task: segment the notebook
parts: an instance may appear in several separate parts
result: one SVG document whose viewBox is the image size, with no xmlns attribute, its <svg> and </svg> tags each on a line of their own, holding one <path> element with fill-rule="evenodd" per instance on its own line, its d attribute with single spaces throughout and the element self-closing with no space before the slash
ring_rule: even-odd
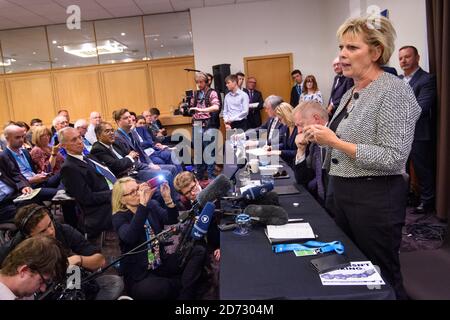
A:
<svg viewBox="0 0 450 320">
<path fill-rule="evenodd" d="M 316 237 L 309 223 L 288 223 L 284 225 L 267 225 L 265 232 L 268 239 L 271 244 L 276 243 L 280 243 L 293 242 L 298 240 L 302 240 L 315 239 Z"/>
</svg>

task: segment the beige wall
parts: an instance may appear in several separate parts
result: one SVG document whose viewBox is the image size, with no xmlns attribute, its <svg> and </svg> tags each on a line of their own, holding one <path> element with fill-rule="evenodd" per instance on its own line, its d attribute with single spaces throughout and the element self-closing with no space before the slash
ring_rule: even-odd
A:
<svg viewBox="0 0 450 320">
<path fill-rule="evenodd" d="M 49 126 L 57 111 L 62 108 L 69 110 L 72 122 L 80 118 L 88 119 L 90 112 L 95 110 L 101 112 L 104 119 L 111 120 L 112 111 L 121 107 L 125 107 L 139 114 L 147 108 L 157 106 L 160 110 L 163 123 L 169 124 L 173 122 L 178 125 L 191 122 L 189 118 L 172 117 L 173 108 L 179 104 L 185 91 L 194 88 L 195 84 L 192 73 L 187 73 L 183 68 L 194 68 L 194 59 L 191 55 L 187 57 L 164 59 L 132 63 L 44 71 L 16 74 L 0 75 L 0 123 L 2 124 L 10 120 L 20 120 L 28 122 L 33 118 L 40 118 Z"/>
</svg>

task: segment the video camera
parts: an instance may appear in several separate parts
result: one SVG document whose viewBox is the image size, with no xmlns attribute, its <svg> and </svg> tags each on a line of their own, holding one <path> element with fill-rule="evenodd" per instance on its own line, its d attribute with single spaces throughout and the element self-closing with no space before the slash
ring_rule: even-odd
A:
<svg viewBox="0 0 450 320">
<path fill-rule="evenodd" d="M 185 98 L 184 98 L 182 103 L 180 106 L 182 115 L 187 117 L 191 117 L 194 115 L 195 111 L 191 111 L 190 108 L 194 107 L 191 105 L 194 93 L 193 90 L 189 90 L 185 92 Z"/>
</svg>

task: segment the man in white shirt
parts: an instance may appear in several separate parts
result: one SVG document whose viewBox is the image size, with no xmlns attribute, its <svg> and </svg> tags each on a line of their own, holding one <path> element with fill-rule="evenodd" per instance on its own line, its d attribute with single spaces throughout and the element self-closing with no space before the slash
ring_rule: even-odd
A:
<svg viewBox="0 0 450 320">
<path fill-rule="evenodd" d="M 5 259 L 0 270 L 0 300 L 32 299 L 33 294 L 39 292 L 45 292 L 52 280 L 60 280 L 64 278 L 68 264 L 67 258 L 61 249 L 56 239 L 42 236 L 37 236 L 22 241 Z"/>
<path fill-rule="evenodd" d="M 233 129 L 242 129 L 244 132 L 247 128 L 247 116 L 249 112 L 249 98 L 246 93 L 239 89 L 238 83 L 238 79 L 236 75 L 231 75 L 226 77 L 225 81 L 227 87 L 230 92 L 225 96 L 224 102 L 223 117 L 225 124 L 226 130 Z"/>
</svg>

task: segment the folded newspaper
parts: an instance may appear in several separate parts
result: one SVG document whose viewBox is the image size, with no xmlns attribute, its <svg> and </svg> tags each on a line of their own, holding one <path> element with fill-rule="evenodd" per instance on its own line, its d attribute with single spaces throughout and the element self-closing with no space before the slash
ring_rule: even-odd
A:
<svg viewBox="0 0 450 320">
<path fill-rule="evenodd" d="M 319 275 L 323 285 L 364 285 L 371 286 L 384 285 L 385 283 L 381 277 L 377 268 L 369 261 L 363 261 L 359 262 L 351 262 L 350 266 L 348 267 L 332 271 L 325 273 Z"/>
</svg>

